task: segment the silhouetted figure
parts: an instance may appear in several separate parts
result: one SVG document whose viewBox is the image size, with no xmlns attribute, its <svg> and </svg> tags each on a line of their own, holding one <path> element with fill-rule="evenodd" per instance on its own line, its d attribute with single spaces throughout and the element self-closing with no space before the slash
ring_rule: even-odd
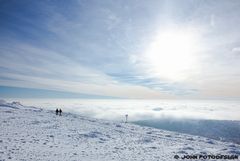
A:
<svg viewBox="0 0 240 161">
<path fill-rule="evenodd" d="M 57 116 L 59 111 L 57 107 L 56 112 L 56 114 Z"/>
<path fill-rule="evenodd" d="M 62 113 L 62 110 L 61 109 L 59 111 L 61 117 Z"/>
<path fill-rule="evenodd" d="M 128 114 L 125 115 L 126 119 L 125 123 L 129 122 L 128 121 Z"/>
</svg>

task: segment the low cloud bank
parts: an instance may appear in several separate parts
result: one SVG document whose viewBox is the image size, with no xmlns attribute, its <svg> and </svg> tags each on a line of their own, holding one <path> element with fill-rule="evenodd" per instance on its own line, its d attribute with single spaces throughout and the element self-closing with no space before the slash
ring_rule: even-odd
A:
<svg viewBox="0 0 240 161">
<path fill-rule="evenodd" d="M 87 116 L 96 118 L 112 120 L 121 121 L 125 119 L 125 116 L 127 113 L 129 117 L 129 121 L 133 121 L 155 119 L 165 119 L 169 118 L 186 119 L 197 119 L 220 120 L 240 120 L 240 101 L 220 101 L 198 100 L 140 100 L 106 99 L 9 99 L 6 101 L 18 101 L 25 105 L 34 106 L 52 110 L 55 110 L 55 108 L 62 108 L 66 112 L 71 112 L 76 113 Z"/>
</svg>

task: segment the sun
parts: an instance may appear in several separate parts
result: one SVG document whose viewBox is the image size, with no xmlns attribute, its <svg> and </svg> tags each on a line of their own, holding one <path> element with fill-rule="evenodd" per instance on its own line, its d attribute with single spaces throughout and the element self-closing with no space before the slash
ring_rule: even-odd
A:
<svg viewBox="0 0 240 161">
<path fill-rule="evenodd" d="M 149 44 L 144 53 L 144 61 L 147 66 L 148 72 L 157 77 L 169 80 L 176 81 L 180 81 L 186 79 L 193 71 L 197 66 L 197 53 L 200 47 L 196 33 L 186 30 L 178 30 L 167 30 L 160 32 L 154 36 L 153 41 Z"/>
</svg>

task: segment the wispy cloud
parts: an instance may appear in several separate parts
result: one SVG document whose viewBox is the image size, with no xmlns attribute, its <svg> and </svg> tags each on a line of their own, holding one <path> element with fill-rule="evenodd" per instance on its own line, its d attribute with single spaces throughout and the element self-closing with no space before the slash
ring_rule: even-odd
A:
<svg viewBox="0 0 240 161">
<path fill-rule="evenodd" d="M 234 47 L 232 50 L 232 52 L 240 52 L 240 47 Z"/>
<path fill-rule="evenodd" d="M 39 49 L 32 46 L 22 44 L 17 46 L 16 44 L 13 52 L 9 47 L 8 51 L 9 51 L 8 55 L 4 55 L 1 60 L 1 77 L 4 77 L 6 79 L 0 79 L 1 85 L 10 86 L 27 87 L 45 89 L 50 89 L 63 91 L 76 92 L 90 94 L 96 94 L 101 95 L 114 96 L 126 98 L 133 96 L 137 98 L 142 98 L 150 96 L 155 97 L 163 96 L 166 94 L 161 94 L 157 92 L 141 86 L 136 85 L 132 85 L 121 83 L 111 78 L 111 77 L 100 71 L 85 67 L 73 61 L 67 57 L 59 54 L 52 51 Z"/>
<path fill-rule="evenodd" d="M 209 1 L 193 2 L 185 1 L 181 3 L 177 1 L 168 2 L 160 1 L 133 1 L 125 2 L 108 0 L 103 2 L 95 1 L 82 1 L 60 2 L 48 1 L 20 2 L 16 1 L 2 2 L 0 9 L 1 28 L 0 33 L 0 85 L 30 88 L 49 89 L 90 94 L 104 95 L 128 98 L 185 98 L 236 97 L 240 95 L 239 79 L 240 72 L 239 59 L 236 55 L 239 51 L 240 42 L 238 28 L 240 27 L 239 14 L 239 3 L 235 1 L 222 1 L 218 3 Z M 172 55 L 162 52 L 169 49 L 162 47 L 161 36 L 167 27 L 169 33 L 178 33 L 176 29 L 183 29 L 179 35 L 187 35 L 189 30 L 200 37 L 197 43 L 198 49 L 195 53 L 194 60 L 188 58 L 193 53 L 185 54 L 173 49 L 183 49 L 175 44 L 169 45 Z M 187 62 L 192 62 L 187 68 L 183 65 Z M 150 57 L 155 54 L 160 54 L 156 57 Z M 146 63 L 149 57 L 152 61 Z M 171 80 L 165 79 L 171 77 Z"/>
</svg>

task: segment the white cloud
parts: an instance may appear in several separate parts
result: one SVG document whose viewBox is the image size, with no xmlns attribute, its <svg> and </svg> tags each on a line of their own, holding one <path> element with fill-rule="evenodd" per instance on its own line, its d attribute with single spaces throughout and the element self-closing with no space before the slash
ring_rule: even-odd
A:
<svg viewBox="0 0 240 161">
<path fill-rule="evenodd" d="M 236 47 L 232 49 L 232 52 L 240 52 L 240 47 Z"/>
<path fill-rule="evenodd" d="M 213 14 L 211 14 L 210 20 L 210 24 L 213 28 L 215 25 L 215 15 Z"/>
<path fill-rule="evenodd" d="M 240 67 L 238 56 L 240 52 L 240 47 L 237 46 L 231 50 L 233 54 L 229 54 L 229 45 L 239 43 L 239 7 L 238 2 L 220 2 L 178 3 L 172 2 L 168 4 L 158 1 L 150 3 L 142 1 L 136 5 L 132 2 L 126 3 L 109 1 L 93 4 L 81 1 L 70 9 L 68 14 L 56 5 L 50 5 L 46 2 L 40 3 L 38 13 L 42 13 L 44 18 L 37 21 L 30 16 L 19 14 L 6 9 L 6 15 L 10 16 L 14 15 L 18 22 L 10 22 L 7 17 L 5 28 L 9 35 L 0 37 L 0 85 L 50 89 L 75 92 L 133 98 L 170 98 L 174 97 L 162 91 L 161 81 L 169 86 L 164 90 L 170 92 L 178 91 L 185 92 L 192 89 L 199 91 L 198 97 L 227 96 L 235 97 L 240 95 L 239 79 Z M 167 39 L 165 28 L 172 29 L 167 26 L 176 28 L 170 31 L 170 40 Z M 151 90 L 144 81 L 150 84 L 154 83 L 158 84 Z M 105 73 L 120 75 L 118 79 L 111 77 Z M 195 35 L 200 35 L 201 41 L 195 41 Z M 130 75 L 130 81 L 123 78 Z M 183 28 L 184 33 L 177 32 Z M 143 8 L 147 14 L 142 14 Z M 12 30 L 12 24 L 17 29 Z M 21 42 L 15 42 L 18 38 Z M 133 77 L 136 75 L 142 78 Z M 192 29 L 189 34 L 188 29 Z M 171 38 L 171 34 L 176 36 Z"/>
<path fill-rule="evenodd" d="M 102 72 L 88 67 L 85 67 L 64 56 L 52 51 L 31 46 L 24 44 L 14 46 L 16 47 L 13 50 L 9 49 L 7 55 L 2 55 L 2 59 L 0 61 L 0 67 L 8 69 L 7 72 L 2 71 L 0 76 L 11 80 L 0 79 L 0 85 L 32 88 L 49 89 L 55 90 L 89 94 L 99 95 L 120 97 L 125 98 L 165 98 L 170 96 L 168 94 L 157 91 L 152 90 L 148 88 L 136 85 L 131 85 L 118 82 L 114 80 L 109 76 Z"/>
</svg>

